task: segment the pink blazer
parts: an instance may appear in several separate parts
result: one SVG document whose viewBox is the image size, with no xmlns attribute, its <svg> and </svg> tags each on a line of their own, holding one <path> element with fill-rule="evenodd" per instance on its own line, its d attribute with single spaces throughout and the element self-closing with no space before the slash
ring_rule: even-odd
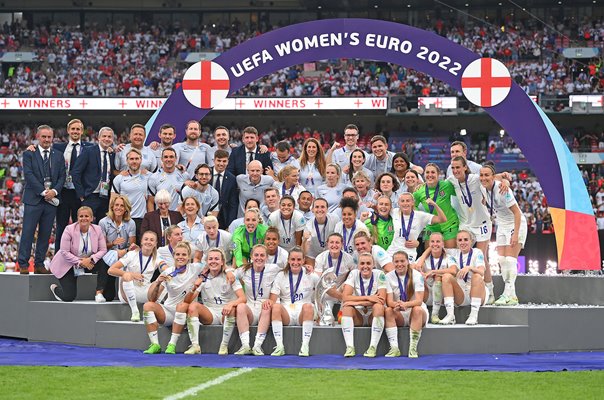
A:
<svg viewBox="0 0 604 400">
<path fill-rule="evenodd" d="M 53 258 L 50 264 L 50 271 L 58 278 L 62 278 L 70 269 L 79 264 L 79 258 L 78 256 L 80 240 L 80 230 L 79 223 L 76 222 L 66 227 L 62 236 L 60 249 Z M 106 240 L 99 226 L 91 223 L 89 230 L 90 234 L 90 240 L 92 248 L 92 260 L 96 263 L 102 258 L 107 251 L 106 244 Z"/>
</svg>

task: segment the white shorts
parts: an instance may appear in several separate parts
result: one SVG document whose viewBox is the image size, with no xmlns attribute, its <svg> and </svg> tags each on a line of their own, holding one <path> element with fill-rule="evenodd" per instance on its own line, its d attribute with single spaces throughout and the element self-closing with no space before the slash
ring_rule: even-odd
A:
<svg viewBox="0 0 604 400">
<path fill-rule="evenodd" d="M 472 232 L 475 238 L 476 242 L 482 242 L 491 240 L 492 230 L 492 224 L 489 220 L 488 222 L 482 225 L 478 226 L 460 225 L 459 230 L 466 230 Z"/>
<path fill-rule="evenodd" d="M 500 225 L 497 227 L 496 242 L 498 246 L 509 246 L 511 243 L 511 237 L 513 233 L 514 225 Z M 526 223 L 521 223 L 519 229 L 518 240 L 522 248 L 526 242 L 527 234 L 527 227 Z"/>
<path fill-rule="evenodd" d="M 221 325 L 222 323 L 222 308 L 210 307 L 206 306 L 212 315 L 213 317 L 213 321 L 212 319 L 211 325 Z"/>
<path fill-rule="evenodd" d="M 258 302 L 254 303 L 253 301 L 252 303 L 248 302 L 247 304 L 246 302 L 247 307 L 250 309 L 253 316 L 252 321 L 250 325 L 257 325 L 259 321 L 260 315 L 262 311 L 262 303 Z"/>
<path fill-rule="evenodd" d="M 288 314 L 290 318 L 289 326 L 300 326 L 299 318 L 302 311 L 303 304 L 310 304 L 313 308 L 313 320 L 318 319 L 318 314 L 315 306 L 311 303 L 294 303 L 292 304 L 282 304 Z"/>
<path fill-rule="evenodd" d="M 148 290 L 151 285 L 150 284 L 148 285 L 140 286 L 135 282 L 134 289 L 135 287 L 136 302 L 140 304 L 143 304 L 149 301 L 148 296 Z M 120 301 L 121 302 L 125 304 L 127 303 L 127 298 L 126 300 L 123 296 L 121 285 L 121 279 L 120 282 L 120 289 L 118 292 L 118 297 Z"/>
<path fill-rule="evenodd" d="M 464 293 L 464 298 L 463 303 L 458 305 L 461 306 L 467 306 L 471 304 L 471 297 L 470 295 L 471 285 L 470 281 L 466 282 L 462 279 L 457 279 L 457 282 Z M 486 301 L 489 297 L 489 289 L 488 289 L 485 284 L 485 295 L 483 299 L 482 300 L 482 304 L 485 304 Z"/>
<path fill-rule="evenodd" d="M 408 309 L 404 311 L 399 311 L 402 316 L 404 320 L 404 322 L 403 326 L 409 326 L 410 324 L 410 318 L 412 309 Z M 424 327 L 429 319 L 429 314 L 428 309 L 425 303 L 421 303 L 423 304 L 421 306 L 426 318 L 424 323 L 423 325 Z"/>
<path fill-rule="evenodd" d="M 175 313 L 176 307 L 173 308 L 169 307 L 164 306 L 166 305 L 160 304 L 165 314 L 165 320 L 163 325 L 166 326 L 170 326 L 173 324 Z"/>
<path fill-rule="evenodd" d="M 362 326 L 370 326 L 369 319 L 372 315 L 373 310 L 372 307 L 359 306 L 355 306 L 355 308 L 361 315 L 363 319 L 363 322 Z"/>
</svg>

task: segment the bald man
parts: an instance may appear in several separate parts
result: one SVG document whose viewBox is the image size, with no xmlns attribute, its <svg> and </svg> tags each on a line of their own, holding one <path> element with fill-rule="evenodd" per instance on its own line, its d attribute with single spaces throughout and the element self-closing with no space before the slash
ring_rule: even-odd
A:
<svg viewBox="0 0 604 400">
<path fill-rule="evenodd" d="M 252 160 L 247 167 L 247 174 L 239 174 L 236 179 L 239 190 L 239 207 L 238 216 L 242 218 L 244 211 L 243 207 L 248 199 L 253 198 L 257 200 L 262 206 L 264 203 L 264 190 L 273 185 L 274 179 L 270 176 L 262 174 L 263 170 L 263 164 L 257 160 Z"/>
</svg>

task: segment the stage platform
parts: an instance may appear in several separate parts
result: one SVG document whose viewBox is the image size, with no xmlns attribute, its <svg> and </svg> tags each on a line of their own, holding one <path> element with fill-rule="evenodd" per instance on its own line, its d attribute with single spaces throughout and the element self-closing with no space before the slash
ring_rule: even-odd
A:
<svg viewBox="0 0 604 400">
<path fill-rule="evenodd" d="M 469 306 L 456 309 L 457 326 L 428 325 L 423 332 L 419 348 L 420 354 L 507 354 L 550 351 L 583 351 L 604 350 L 604 342 L 593 333 L 604 331 L 604 279 L 596 277 L 556 276 L 519 276 L 517 283 L 517 292 L 523 304 L 516 307 L 483 306 L 479 315 L 479 325 L 471 327 L 462 325 L 469 313 Z M 57 279 L 47 275 L 34 275 L 0 274 L 0 300 L 3 306 L 0 312 L 0 336 L 26 339 L 30 341 L 65 343 L 108 348 L 145 349 L 149 344 L 143 323 L 129 322 L 130 308 L 117 302 L 94 303 L 96 275 L 86 275 L 78 278 L 78 298 L 72 303 L 56 302 L 48 287 Z M 311 354 L 341 354 L 345 349 L 340 327 L 318 327 L 314 329 L 310 348 Z M 201 326 L 200 341 L 203 353 L 217 353 L 221 338 L 222 326 Z M 298 354 L 302 333 L 300 327 L 284 327 L 285 346 L 287 354 Z M 369 345 L 370 328 L 355 328 L 355 345 L 359 355 Z M 404 355 L 407 351 L 409 331 L 402 327 L 399 331 L 399 344 Z M 170 338 L 170 329 L 162 327 L 159 332 L 160 342 L 164 348 Z M 240 343 L 236 329 L 228 347 L 231 353 L 239 349 Z M 272 351 L 274 341 L 270 329 L 263 348 L 267 354 Z M 177 350 L 184 351 L 190 343 L 186 331 L 181 336 Z M 386 353 L 388 344 L 384 334 L 378 347 L 378 356 Z M 495 277 L 495 294 L 502 292 L 501 277 Z M 256 329 L 252 327 L 251 336 L 253 341 Z"/>
</svg>

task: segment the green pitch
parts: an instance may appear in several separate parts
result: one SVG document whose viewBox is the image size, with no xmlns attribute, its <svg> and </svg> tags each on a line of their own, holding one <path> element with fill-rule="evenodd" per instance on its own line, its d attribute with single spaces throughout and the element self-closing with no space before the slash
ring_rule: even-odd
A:
<svg viewBox="0 0 604 400">
<path fill-rule="evenodd" d="M 604 392 L 604 371 L 530 373 L 430 371 L 386 371 L 295 369 L 256 369 L 207 388 L 187 398 L 261 400 L 302 399 L 418 399 L 544 399 L 601 399 Z M 142 368 L 96 367 L 0 367 L 0 399 L 161 399 L 213 380 L 235 370 L 185 367 L 165 368 L 150 367 Z"/>
</svg>

